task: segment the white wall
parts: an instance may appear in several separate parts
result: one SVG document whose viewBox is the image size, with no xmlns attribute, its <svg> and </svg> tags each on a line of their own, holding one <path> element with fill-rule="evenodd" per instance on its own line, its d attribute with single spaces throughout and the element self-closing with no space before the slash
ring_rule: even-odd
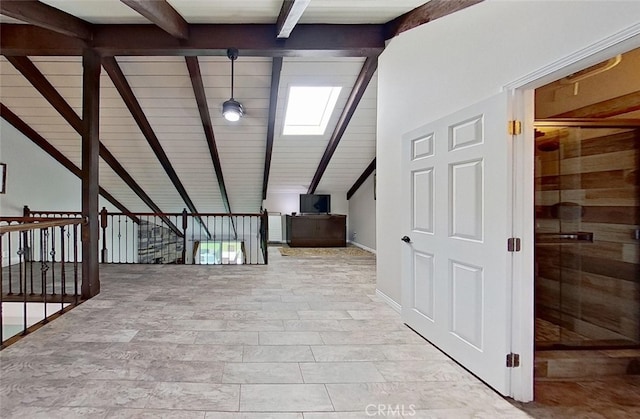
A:
<svg viewBox="0 0 640 419">
<path fill-rule="evenodd" d="M 341 192 L 337 193 L 326 191 L 319 190 L 315 193 L 322 194 L 331 194 L 331 213 L 336 214 L 349 215 L 349 203 L 346 197 L 346 192 Z M 349 221 L 349 217 L 347 217 L 347 224 Z"/>
<path fill-rule="evenodd" d="M 64 211 L 81 211 L 81 180 L 70 172 L 3 119 L 0 119 L 0 161 L 7 164 L 7 194 L 0 194 L 0 216 L 23 216 L 23 206 L 27 205 L 33 210 Z M 109 211 L 120 212 L 104 199 L 100 198 L 99 207 L 105 206 Z M 2 263 L 7 264 L 6 254 Z M 3 250 L 7 244 L 3 242 Z"/>
<path fill-rule="evenodd" d="M 376 250 L 376 200 L 374 200 L 374 183 L 375 174 L 371 174 L 367 179 L 354 194 L 348 202 L 349 206 L 350 223 L 349 223 L 347 239 L 352 242 L 373 250 Z"/>
<path fill-rule="evenodd" d="M 0 196 L 0 213 L 4 216 L 22 216 L 23 205 L 28 205 L 33 210 L 80 210 L 81 183 L 79 179 L 54 160 L 2 118 L 0 122 L 0 159 L 8 165 L 7 172 L 7 193 Z"/>
<path fill-rule="evenodd" d="M 488 0 L 464 10 L 405 32 L 391 41 L 380 57 L 378 73 L 377 180 L 377 253 L 384 256 L 377 259 L 377 288 L 395 301 L 400 303 L 401 287 L 401 243 L 399 239 L 405 234 L 398 213 L 402 197 L 400 189 L 401 175 L 400 141 L 402 134 L 497 93 L 506 85 L 528 74 L 637 23 L 640 15 L 640 2 L 636 1 L 500 1 Z"/>
<path fill-rule="evenodd" d="M 270 213 L 290 214 L 293 212 L 299 212 L 299 193 L 267 193 L 267 198 L 263 202 L 263 208 L 267 210 Z"/>
<path fill-rule="evenodd" d="M 79 178 L 70 172 L 3 119 L 0 119 L 0 161 L 8 164 L 7 185 L 7 193 L 0 196 L 0 213 L 4 216 L 22 215 L 23 206 L 27 205 L 34 210 L 65 211 L 81 211 L 81 182 Z M 99 197 L 99 208 L 106 207 L 108 211 L 121 212 L 103 198 Z"/>
<path fill-rule="evenodd" d="M 270 213 L 275 213 L 279 212 L 283 214 L 290 214 L 294 212 L 300 213 L 299 205 L 300 201 L 299 197 L 301 193 L 307 193 L 306 192 L 294 193 L 268 193 L 267 198 L 263 202 L 263 207 Z M 331 194 L 331 213 L 348 215 L 349 208 L 349 204 L 346 198 L 346 193 L 343 192 L 337 193 L 318 190 L 317 194 Z"/>
</svg>

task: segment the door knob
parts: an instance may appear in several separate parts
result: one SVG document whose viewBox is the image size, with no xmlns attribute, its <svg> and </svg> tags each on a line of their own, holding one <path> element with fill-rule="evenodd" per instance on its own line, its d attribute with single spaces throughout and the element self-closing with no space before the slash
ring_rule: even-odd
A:
<svg viewBox="0 0 640 419">
<path fill-rule="evenodd" d="M 405 242 L 406 243 L 411 243 L 411 239 L 407 236 L 406 235 L 402 237 L 401 240 Z"/>
</svg>

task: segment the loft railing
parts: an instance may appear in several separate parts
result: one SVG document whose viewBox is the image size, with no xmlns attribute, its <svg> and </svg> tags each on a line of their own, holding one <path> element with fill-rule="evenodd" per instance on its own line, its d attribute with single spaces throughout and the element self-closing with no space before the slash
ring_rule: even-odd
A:
<svg viewBox="0 0 640 419">
<path fill-rule="evenodd" d="M 81 259 L 79 255 L 80 227 L 85 221 L 81 218 L 62 218 L 56 219 L 37 217 L 0 217 L 0 325 L 0 341 L 3 347 L 49 321 L 52 317 L 60 315 L 80 302 L 80 278 L 78 266 Z"/>
<path fill-rule="evenodd" d="M 268 235 L 268 215 L 266 211 L 259 213 L 204 213 L 192 214 L 184 210 L 180 213 L 124 213 L 108 212 L 104 207 L 99 214 L 101 231 L 99 246 L 101 263 L 177 264 L 248 265 L 259 265 L 268 263 L 267 239 Z M 25 214 L 33 216 L 53 218 L 64 217 L 81 217 L 79 212 L 42 211 L 32 211 L 25 207 Z"/>
</svg>

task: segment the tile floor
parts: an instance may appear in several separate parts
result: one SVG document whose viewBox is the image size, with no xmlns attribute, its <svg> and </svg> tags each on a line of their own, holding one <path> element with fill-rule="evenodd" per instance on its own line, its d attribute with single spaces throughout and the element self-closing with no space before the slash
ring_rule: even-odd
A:
<svg viewBox="0 0 640 419">
<path fill-rule="evenodd" d="M 501 418 L 552 417 L 613 418 L 640 417 L 640 381 L 637 376 L 580 382 L 543 381 L 537 389 L 538 402 L 523 405 L 502 398 L 403 325 L 398 314 L 375 296 L 375 258 L 294 258 L 281 256 L 276 249 L 271 249 L 269 266 L 175 266 L 105 265 L 101 267 L 102 293 L 0 353 L 0 418 L 80 418 L 317 419 L 389 417 L 406 418 Z"/>
</svg>

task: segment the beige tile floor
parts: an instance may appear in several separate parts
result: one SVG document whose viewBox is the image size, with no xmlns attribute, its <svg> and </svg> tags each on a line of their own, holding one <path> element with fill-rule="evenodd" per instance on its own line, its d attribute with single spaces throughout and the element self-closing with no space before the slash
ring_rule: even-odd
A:
<svg viewBox="0 0 640 419">
<path fill-rule="evenodd" d="M 640 380 L 634 377 L 578 382 L 543 382 L 537 389 L 539 401 L 524 405 L 505 400 L 402 324 L 398 314 L 375 296 L 375 261 L 374 257 L 329 258 L 285 258 L 272 248 L 269 266 L 169 266 L 105 265 L 101 267 L 102 293 L 0 353 L 0 418 L 66 418 L 318 419 L 387 417 L 408 418 L 524 418 L 528 417 L 613 418 L 640 417 Z"/>
</svg>

